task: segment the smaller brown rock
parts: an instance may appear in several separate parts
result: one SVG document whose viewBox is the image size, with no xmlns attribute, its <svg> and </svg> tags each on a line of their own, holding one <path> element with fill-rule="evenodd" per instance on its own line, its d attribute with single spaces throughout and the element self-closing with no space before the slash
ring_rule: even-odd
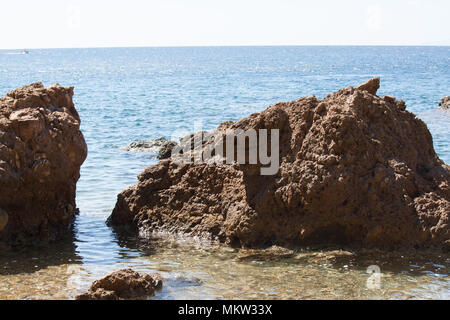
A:
<svg viewBox="0 0 450 320">
<path fill-rule="evenodd" d="M 376 95 L 380 87 L 380 78 L 372 78 L 365 83 L 356 88 L 359 90 L 364 91 L 366 91 L 372 95 Z"/>
<path fill-rule="evenodd" d="M 101 289 L 99 289 L 94 292 L 90 291 L 86 293 L 77 296 L 76 299 L 77 300 L 81 301 L 86 300 L 121 300 L 113 291 L 109 291 Z"/>
<path fill-rule="evenodd" d="M 124 269 L 112 273 L 101 279 L 94 282 L 88 292 L 77 296 L 75 300 L 117 300 L 141 298 L 154 295 L 154 291 L 162 289 L 162 279 L 157 275 L 152 276 L 145 274 L 140 274 L 130 269 Z"/>
<path fill-rule="evenodd" d="M 443 98 L 439 104 L 439 107 L 442 109 L 446 110 L 450 110 L 450 96 L 447 96 Z"/>
</svg>

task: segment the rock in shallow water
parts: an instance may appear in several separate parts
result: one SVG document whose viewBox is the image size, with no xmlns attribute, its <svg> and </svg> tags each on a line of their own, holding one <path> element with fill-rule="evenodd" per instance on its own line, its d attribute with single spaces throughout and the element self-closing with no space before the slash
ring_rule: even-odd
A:
<svg viewBox="0 0 450 320">
<path fill-rule="evenodd" d="M 120 193 L 116 205 L 108 224 L 115 226 L 131 226 L 146 234 L 162 231 L 210 237 L 233 246 L 257 247 L 271 245 L 336 245 L 357 247 L 400 248 L 428 248 L 447 249 L 450 237 L 450 169 L 435 153 L 431 134 L 425 124 L 413 114 L 405 110 L 405 103 L 392 97 L 376 97 L 379 80 L 374 79 L 357 88 L 350 87 L 329 95 L 322 100 L 312 97 L 275 105 L 264 111 L 219 129 L 224 135 L 226 130 L 279 129 L 280 169 L 274 176 L 261 176 L 260 171 L 261 165 L 204 163 L 184 163 L 172 158 L 148 168 L 140 175 L 138 184 Z M 199 151 L 206 151 L 213 140 L 204 144 Z"/>
<path fill-rule="evenodd" d="M 124 148 L 127 151 L 137 152 L 148 153 L 158 153 L 161 148 L 165 145 L 170 142 L 170 141 L 163 137 L 160 138 L 147 140 L 143 141 L 139 141 L 133 142 L 131 144 Z"/>
<path fill-rule="evenodd" d="M 439 104 L 439 107 L 442 109 L 446 110 L 450 110 L 450 96 L 447 96 L 443 98 Z"/>
<path fill-rule="evenodd" d="M 155 291 L 162 289 L 162 280 L 158 275 L 152 276 L 145 274 L 140 274 L 130 269 L 125 269 L 114 272 L 101 279 L 94 282 L 88 292 L 77 296 L 75 300 L 116 300 L 140 298 L 151 296 L 153 296 Z"/>
<path fill-rule="evenodd" d="M 54 239 L 58 236 L 66 233 L 76 211 L 75 200 L 76 183 L 80 175 L 79 170 L 87 155 L 87 147 L 80 129 L 80 119 L 72 101 L 73 87 L 65 88 L 58 85 L 46 88 L 40 82 L 12 91 L 0 100 L 0 206 L 7 214 L 7 225 L 0 229 L 0 241 L 12 244 L 21 244 L 43 239 Z"/>
</svg>

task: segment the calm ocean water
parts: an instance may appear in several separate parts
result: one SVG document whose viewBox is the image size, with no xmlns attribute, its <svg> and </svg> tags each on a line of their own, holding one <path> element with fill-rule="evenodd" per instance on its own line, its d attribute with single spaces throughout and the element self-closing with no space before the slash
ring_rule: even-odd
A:
<svg viewBox="0 0 450 320">
<path fill-rule="evenodd" d="M 81 211 L 75 230 L 74 256 L 60 258 L 68 265 L 82 263 L 84 272 L 94 277 L 119 265 L 132 265 L 143 256 L 143 249 L 136 245 L 125 244 L 104 225 L 104 221 L 113 209 L 117 194 L 128 186 L 135 183 L 137 174 L 156 161 L 154 155 L 124 152 L 120 148 L 133 141 L 172 135 L 175 130 L 193 131 L 194 120 L 203 120 L 203 130 L 213 129 L 223 121 L 240 119 L 280 101 L 295 100 L 303 96 L 315 95 L 320 97 L 344 87 L 357 85 L 374 76 L 382 77 L 382 86 L 378 95 L 391 95 L 406 101 L 408 110 L 414 112 L 427 123 L 433 135 L 436 151 L 443 160 L 450 164 L 450 114 L 436 109 L 441 97 L 450 95 L 450 47 L 198 47 L 194 48 L 140 48 L 32 50 L 27 56 L 12 50 L 0 50 L 0 95 L 31 82 L 41 81 L 47 86 L 57 83 L 66 86 L 75 86 L 75 102 L 82 120 L 82 127 L 89 149 L 89 156 L 82 168 L 78 186 L 77 203 Z M 199 290 L 183 295 L 165 292 L 160 298 L 195 297 L 218 297 L 216 292 L 206 290 L 203 295 Z M 34 254 L 16 262 L 29 273 L 36 260 L 56 258 L 52 256 L 42 257 Z M 192 270 L 186 267 L 178 269 L 172 265 L 166 276 L 173 280 L 175 288 L 179 272 L 192 276 Z M 84 276 L 63 297 L 69 297 L 86 286 L 89 276 Z M 448 297 L 448 271 L 442 276 L 446 279 L 440 287 Z M 55 263 L 42 261 L 36 268 L 42 272 Z M 43 292 L 23 296 L 17 293 L 16 297 L 43 297 Z M 16 268 L 9 262 L 7 270 L 20 275 Z M 180 262 L 168 262 L 161 257 L 156 263 L 168 264 Z M 278 292 L 276 286 L 266 292 Z"/>
</svg>

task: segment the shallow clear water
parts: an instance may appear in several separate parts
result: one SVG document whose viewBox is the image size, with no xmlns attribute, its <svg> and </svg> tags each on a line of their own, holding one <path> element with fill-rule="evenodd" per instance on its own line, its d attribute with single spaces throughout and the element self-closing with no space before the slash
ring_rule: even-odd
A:
<svg viewBox="0 0 450 320">
<path fill-rule="evenodd" d="M 148 240 L 140 240 L 132 237 L 119 238 L 104 227 L 103 220 L 82 219 L 77 224 L 77 239 L 74 243 L 70 241 L 37 251 L 33 249 L 7 254 L 0 258 L 0 297 L 4 299 L 70 299 L 87 290 L 92 282 L 111 271 L 130 267 L 139 272 L 158 273 L 163 277 L 164 288 L 151 299 L 381 299 L 450 299 L 450 286 L 448 273 L 450 265 L 449 256 L 420 254 L 388 253 L 373 251 L 355 253 L 336 251 L 295 251 L 286 255 L 278 255 L 256 250 L 236 250 L 221 246 L 188 240 L 163 238 Z M 380 267 L 379 286 L 368 286 L 369 277 L 368 268 L 374 265 Z"/>
<path fill-rule="evenodd" d="M 54 247 L 2 254 L 0 261 L 0 299 L 70 298 L 88 287 L 89 283 L 109 271 L 130 266 L 138 270 L 161 273 L 165 277 L 166 288 L 155 297 L 164 299 L 183 298 L 312 298 L 450 298 L 449 256 L 407 256 L 376 253 L 357 254 L 341 264 L 332 259 L 291 257 L 280 261 L 240 260 L 239 256 L 246 254 L 221 247 L 176 242 L 159 239 L 148 242 L 135 239 L 121 239 L 103 224 L 114 206 L 117 194 L 126 187 L 135 183 L 137 174 L 156 161 L 154 155 L 125 152 L 119 148 L 133 141 L 163 136 L 171 137 L 175 130 L 193 131 L 194 121 L 203 120 L 203 130 L 213 129 L 225 120 L 237 120 L 272 104 L 314 94 L 319 97 L 341 88 L 362 83 L 372 76 L 379 76 L 383 79 L 379 95 L 391 95 L 406 101 L 409 110 L 415 113 L 427 123 L 433 135 L 436 151 L 445 162 L 450 163 L 450 114 L 436 109 L 439 100 L 450 93 L 450 47 L 218 47 L 214 48 L 143 48 L 34 50 L 27 56 L 13 51 L 0 51 L 0 93 L 4 94 L 17 87 L 36 81 L 49 85 L 57 82 L 66 86 L 75 86 L 75 103 L 82 119 L 82 129 L 89 147 L 89 156 L 82 168 L 76 200 L 81 211 L 72 237 Z M 383 274 L 381 289 L 367 290 L 367 266 L 378 264 Z"/>
</svg>

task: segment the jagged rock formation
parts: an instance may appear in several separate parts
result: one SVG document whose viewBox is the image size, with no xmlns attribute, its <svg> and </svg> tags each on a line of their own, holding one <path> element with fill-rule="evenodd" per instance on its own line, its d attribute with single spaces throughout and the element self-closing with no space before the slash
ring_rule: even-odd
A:
<svg viewBox="0 0 450 320">
<path fill-rule="evenodd" d="M 273 245 L 324 245 L 362 247 L 375 247 L 387 249 L 406 248 L 425 248 L 448 249 L 450 244 L 450 169 L 435 153 L 431 135 L 424 122 L 406 110 L 405 102 L 388 96 L 378 98 L 379 79 L 374 79 L 357 88 L 350 87 L 329 95 L 322 100 L 312 97 L 275 105 L 238 122 L 223 124 L 219 129 L 225 136 L 226 130 L 279 129 L 279 145 L 280 169 L 276 175 L 264 176 L 260 174 L 261 164 L 186 163 L 178 161 L 176 156 L 148 168 L 139 175 L 139 183 L 120 193 L 116 206 L 109 220 L 109 224 L 116 227 L 127 226 L 137 229 L 144 235 L 160 231 L 210 237 L 233 246 L 257 247 Z M 209 140 L 199 149 L 204 152 L 213 141 Z"/>
<path fill-rule="evenodd" d="M 450 110 L 450 96 L 447 96 L 445 97 L 440 101 L 439 106 L 441 109 L 447 110 Z"/>
<path fill-rule="evenodd" d="M 158 275 L 152 276 L 145 274 L 140 274 L 130 269 L 124 269 L 112 273 L 101 279 L 94 282 L 88 292 L 77 296 L 75 300 L 119 300 L 139 298 L 153 296 L 156 290 L 162 289 L 162 280 Z"/>
<path fill-rule="evenodd" d="M 80 119 L 72 101 L 73 87 L 67 88 L 56 85 L 46 89 L 41 83 L 36 83 L 14 90 L 0 100 L 0 241 L 12 244 L 20 244 L 42 240 L 54 239 L 66 232 L 76 212 L 75 195 L 76 183 L 80 175 L 79 170 L 87 155 L 87 147 L 80 129 Z"/>
</svg>

